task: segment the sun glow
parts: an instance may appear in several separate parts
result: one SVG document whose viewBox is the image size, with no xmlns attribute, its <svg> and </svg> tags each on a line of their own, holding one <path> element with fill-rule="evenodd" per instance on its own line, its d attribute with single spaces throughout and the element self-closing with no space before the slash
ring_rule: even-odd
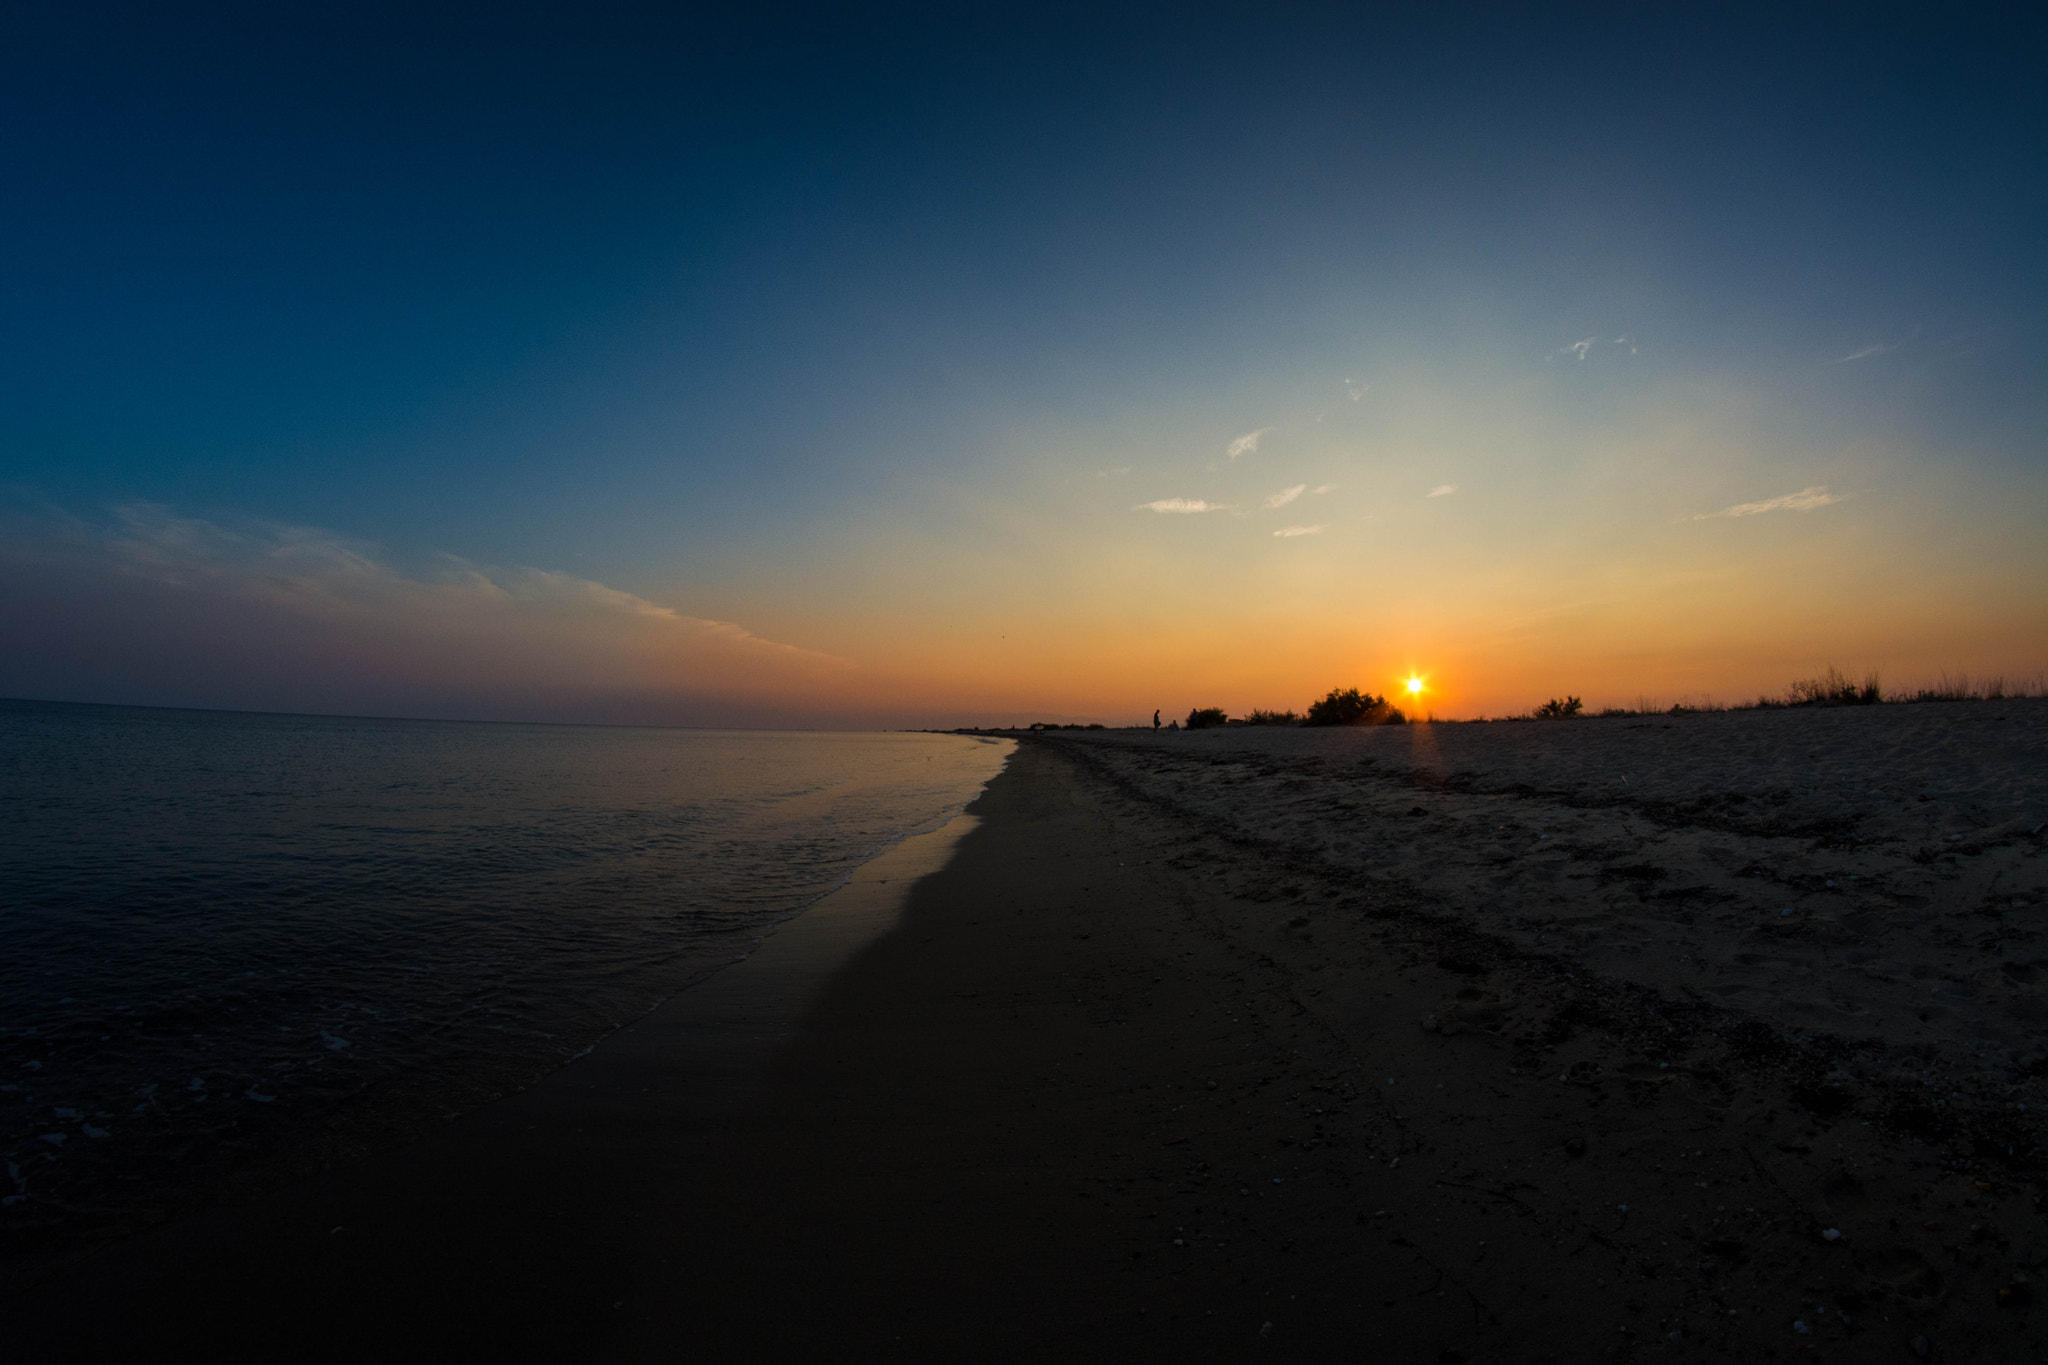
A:
<svg viewBox="0 0 2048 1365">
<path fill-rule="evenodd" d="M 1411 675 L 1406 682 L 1406 689 L 1412 696 L 1420 694 L 1424 689 L 1424 683 L 1422 679 Z"/>
</svg>

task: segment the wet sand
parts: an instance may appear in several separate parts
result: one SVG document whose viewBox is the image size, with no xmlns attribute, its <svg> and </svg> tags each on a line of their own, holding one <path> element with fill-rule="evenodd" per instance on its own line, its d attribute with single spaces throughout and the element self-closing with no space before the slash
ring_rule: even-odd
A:
<svg viewBox="0 0 2048 1365">
<path fill-rule="evenodd" d="M 1678 926 L 1718 954 L 1708 897 L 1654 899 L 1680 875 L 1601 877 L 1605 830 L 1563 825 L 1627 816 L 1645 846 L 1614 850 L 1613 866 L 1667 867 L 1693 839 L 1765 839 L 1793 889 L 1837 846 L 1890 856 L 1888 826 L 1722 829 L 1676 794 L 1717 771 L 1696 756 L 1836 732 L 1633 731 L 1610 742 L 1673 747 L 1669 789 L 1631 807 L 1542 776 L 1542 746 L 1610 744 L 1600 722 L 1348 733 L 1066 737 L 1023 743 L 944 866 L 916 882 L 896 924 L 822 984 L 747 980 L 802 920 L 721 981 L 727 1000 L 682 998 L 542 1086 L 453 1124 L 443 1136 L 260 1207 L 218 1210 L 74 1265 L 6 1309 L 0 1327 L 34 1359 L 365 1357 L 636 1359 L 1094 1358 L 1444 1361 L 2041 1359 L 2036 1276 L 2048 1266 L 2026 1046 L 2003 1031 L 2040 903 L 2038 883 L 2041 706 L 2014 703 L 2007 738 L 1928 753 L 1922 790 L 1981 834 L 1906 854 L 1899 870 L 1933 868 L 1986 926 L 1967 974 L 1937 953 L 1929 969 L 1951 988 L 1938 1044 L 1898 1032 L 1902 1018 L 1773 1013 L 1787 987 L 1745 980 L 1741 945 L 1712 962 L 1726 995 L 1665 975 Z M 1783 940 L 1781 984 L 1831 969 L 1798 957 L 1835 932 L 1822 886 L 1747 931 Z M 1573 855 L 1494 848 L 1493 887 L 1467 873 L 1482 825 L 1511 810 L 1537 845 L 1571 839 Z M 1910 974 L 1926 951 L 1906 915 L 1862 925 L 1885 975 Z M 760 1007 L 740 1046 L 704 1037 L 705 1021 Z M 1391 748 L 1432 738 L 1455 762 L 1393 762 Z M 1914 724 L 1956 708 L 1875 708 L 1876 723 Z M 1955 780 L 1978 748 L 1995 780 Z"/>
</svg>

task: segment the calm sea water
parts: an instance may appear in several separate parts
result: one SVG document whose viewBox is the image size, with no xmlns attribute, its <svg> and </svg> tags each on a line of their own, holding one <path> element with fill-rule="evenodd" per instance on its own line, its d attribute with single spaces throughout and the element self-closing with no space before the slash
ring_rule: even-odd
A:
<svg viewBox="0 0 2048 1365">
<path fill-rule="evenodd" d="M 207 1192 L 320 1167 L 531 1082 L 669 995 L 750 950 L 762 932 L 827 891 L 888 842 L 954 815 L 1000 767 L 1009 746 L 967 737 L 462 724 L 0 703 L 0 1113 L 7 1161 L 0 1224 L 8 1249 L 30 1251 L 167 1212 Z"/>
</svg>

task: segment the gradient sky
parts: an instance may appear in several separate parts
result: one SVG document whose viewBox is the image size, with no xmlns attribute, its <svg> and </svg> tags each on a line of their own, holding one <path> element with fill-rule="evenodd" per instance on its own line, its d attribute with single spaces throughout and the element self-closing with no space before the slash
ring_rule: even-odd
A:
<svg viewBox="0 0 2048 1365">
<path fill-rule="evenodd" d="M 1298 706 L 1337 683 L 1384 690 L 1418 669 L 1439 715 L 1501 714 L 1568 690 L 1596 703 L 1753 695 L 1830 664 L 1911 685 L 1946 669 L 2033 674 L 2048 652 L 2048 41 L 2000 11 L 1831 9 L 1796 18 L 1645 7 L 1435 13 L 1435 7 L 806 9 L 681 19 L 659 6 L 0 6 L 0 696 L 293 710 L 727 724 L 920 725 Z"/>
</svg>

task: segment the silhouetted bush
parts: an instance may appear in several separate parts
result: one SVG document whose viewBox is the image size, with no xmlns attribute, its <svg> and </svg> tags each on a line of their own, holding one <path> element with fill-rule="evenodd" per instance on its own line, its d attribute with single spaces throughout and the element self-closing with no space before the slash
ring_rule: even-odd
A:
<svg viewBox="0 0 2048 1365">
<path fill-rule="evenodd" d="M 1564 699 L 1553 698 L 1535 709 L 1534 716 L 1539 719 L 1576 718 L 1583 713 L 1583 701 L 1578 697 L 1569 695 Z"/>
<path fill-rule="evenodd" d="M 1225 711 L 1218 707 L 1191 709 L 1185 723 L 1185 729 L 1192 730 L 1225 726 L 1228 719 Z"/>
<path fill-rule="evenodd" d="M 1264 710 L 1255 708 L 1243 719 L 1242 723 L 1251 726 L 1293 726 L 1301 723 L 1301 718 L 1291 710 L 1283 711 Z"/>
<path fill-rule="evenodd" d="M 1333 689 L 1323 698 L 1309 705 L 1303 723 L 1314 726 L 1401 724 L 1406 722 L 1406 717 L 1383 697 L 1363 692 L 1355 688 Z"/>
<path fill-rule="evenodd" d="M 1794 706 L 1833 706 L 1878 704 L 1882 699 L 1879 677 L 1875 670 L 1869 671 L 1860 687 L 1830 665 L 1820 676 L 1794 681 L 1787 690 L 1786 704 Z"/>
</svg>

